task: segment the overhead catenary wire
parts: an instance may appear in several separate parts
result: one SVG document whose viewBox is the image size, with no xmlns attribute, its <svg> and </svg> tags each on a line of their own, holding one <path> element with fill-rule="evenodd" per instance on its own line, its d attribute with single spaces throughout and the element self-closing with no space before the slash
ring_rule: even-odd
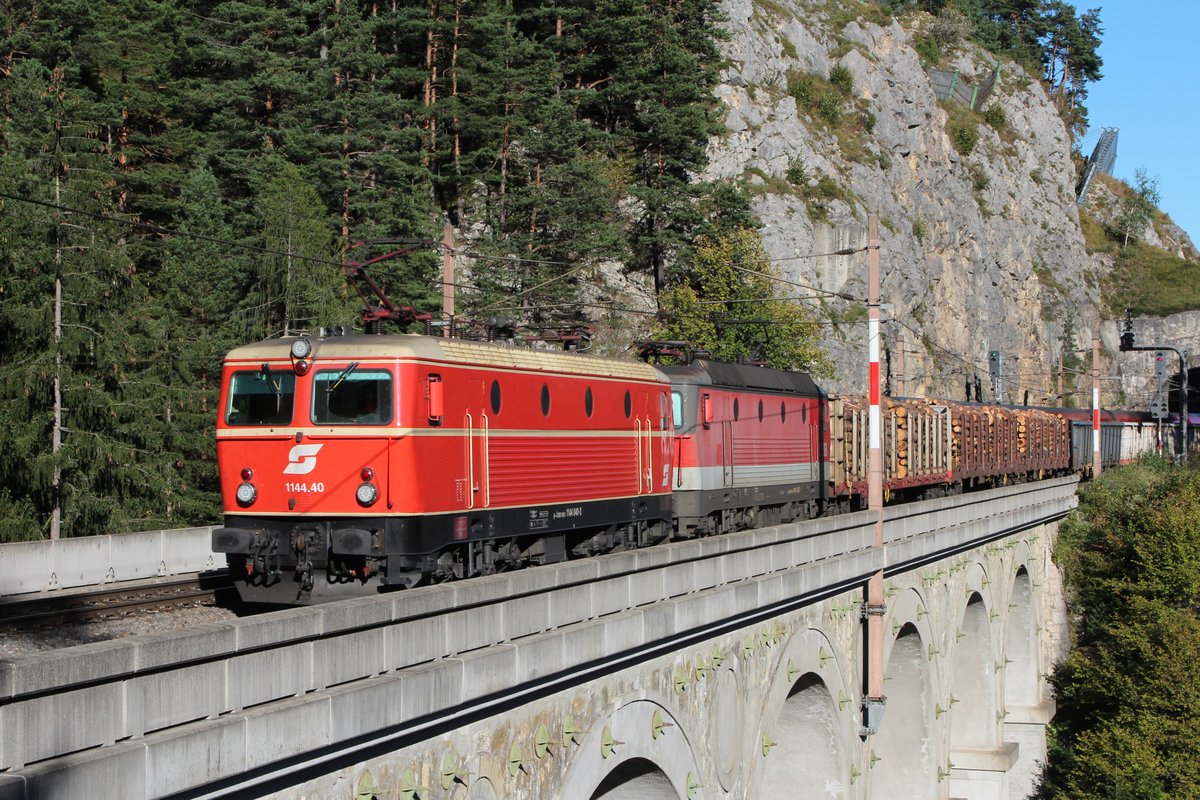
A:
<svg viewBox="0 0 1200 800">
<path fill-rule="evenodd" d="M 497 287 L 489 289 L 465 283 L 438 283 L 480 292 L 493 291 L 506 295 L 506 299 L 498 300 L 476 309 L 474 313 L 510 310 L 529 312 L 544 308 L 567 307 L 586 307 L 656 317 L 659 312 L 608 303 L 584 301 L 552 305 L 523 306 L 508 306 L 504 304 L 523 297 L 596 265 L 595 260 L 582 263 L 547 259 L 535 259 L 512 255 L 493 255 L 469 249 L 448 248 L 440 243 L 431 242 L 432 250 L 472 259 L 497 261 L 504 263 L 571 267 L 566 271 L 525 289 L 513 291 Z M 86 210 L 0 191 L 1 198 L 95 220 L 103 223 L 123 225 L 163 236 L 176 236 L 203 241 L 262 255 L 288 257 L 308 263 L 341 268 L 345 262 L 297 253 L 290 253 L 248 243 Z M 844 292 L 826 290 L 746 266 L 738 262 L 727 264 L 735 270 L 801 289 L 814 295 L 861 303 L 866 299 Z M 945 355 L 976 371 L 984 372 L 987 368 L 938 344 L 904 321 L 892 318 L 899 324 Z M 866 251 L 866 246 L 826 252 L 767 258 L 768 263 L 837 256 L 847 256 Z M 699 301 L 703 305 L 716 305 L 758 301 L 750 299 L 733 299 L 720 301 Z M 839 320 L 813 320 L 812 324 L 837 327 L 853 321 Z M 774 299 L 793 300 L 815 299 L 807 295 Z M 382 271 L 393 279 L 401 277 L 390 271 Z"/>
</svg>

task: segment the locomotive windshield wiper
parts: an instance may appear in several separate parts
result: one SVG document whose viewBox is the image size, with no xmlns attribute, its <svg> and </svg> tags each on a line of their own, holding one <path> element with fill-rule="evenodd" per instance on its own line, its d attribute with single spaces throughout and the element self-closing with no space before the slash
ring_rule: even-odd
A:
<svg viewBox="0 0 1200 800">
<path fill-rule="evenodd" d="M 351 362 L 325 390 L 327 394 L 331 394 L 359 365 L 359 362 Z"/>
<path fill-rule="evenodd" d="M 262 375 L 271 387 L 276 398 L 277 414 L 281 410 L 282 394 L 281 383 L 273 380 L 269 362 L 262 362 L 260 368 Z"/>
</svg>

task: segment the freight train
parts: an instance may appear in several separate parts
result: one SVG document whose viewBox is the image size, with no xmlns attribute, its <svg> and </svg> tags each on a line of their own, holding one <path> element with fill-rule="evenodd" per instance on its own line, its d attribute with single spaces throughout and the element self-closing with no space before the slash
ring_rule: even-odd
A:
<svg viewBox="0 0 1200 800">
<path fill-rule="evenodd" d="M 676 367 L 416 334 L 346 335 L 336 330 L 331 335 L 288 337 L 238 347 L 225 358 L 216 435 L 225 522 L 213 532 L 213 552 L 225 553 L 243 599 L 253 602 L 300 604 L 483 574 L 866 507 L 868 408 L 862 397 L 829 397 L 808 374 L 699 359 Z M 882 416 L 885 495 L 890 503 L 1092 469 L 1091 412 L 886 397 Z M 1113 465 L 1155 448 L 1157 428 L 1145 414 L 1107 412 L 1101 429 L 1105 464 Z"/>
</svg>

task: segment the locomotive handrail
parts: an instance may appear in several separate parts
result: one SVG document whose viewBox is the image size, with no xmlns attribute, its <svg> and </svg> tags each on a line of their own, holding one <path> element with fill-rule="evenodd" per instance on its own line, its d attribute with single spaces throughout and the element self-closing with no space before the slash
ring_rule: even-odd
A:
<svg viewBox="0 0 1200 800">
<path fill-rule="evenodd" d="M 481 478 L 483 486 L 484 502 L 484 508 L 490 508 L 490 427 L 489 418 L 486 413 L 481 413 L 480 418 L 482 426 L 482 449 L 483 463 L 481 473 Z"/>
<path fill-rule="evenodd" d="M 473 417 L 470 412 L 466 412 L 464 421 L 467 434 L 467 474 L 466 478 L 468 499 L 467 504 L 467 510 L 474 509 L 474 497 L 477 490 L 475 479 L 474 458 L 475 446 Z"/>
</svg>

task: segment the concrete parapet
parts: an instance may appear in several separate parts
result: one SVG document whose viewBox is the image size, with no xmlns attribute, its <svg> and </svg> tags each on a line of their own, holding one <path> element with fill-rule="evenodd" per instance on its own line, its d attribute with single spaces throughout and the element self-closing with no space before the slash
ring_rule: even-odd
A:
<svg viewBox="0 0 1200 800">
<path fill-rule="evenodd" d="M 499 604 L 485 606 L 471 607 L 446 612 L 446 654 L 452 654 L 467 652 L 497 642 L 503 636 L 504 626 L 504 606 Z"/>
<path fill-rule="evenodd" d="M 311 641 L 298 644 L 232 656 L 224 662 L 226 668 L 225 685 L 226 694 L 225 707 L 235 711 L 290 696 L 302 694 L 313 685 L 313 647 Z M 182 691 L 186 685 L 186 676 L 179 674 L 177 686 Z"/>
<path fill-rule="evenodd" d="M 236 650 L 239 630 L 236 626 L 228 624 L 210 624 L 191 627 L 183 630 L 156 632 L 138 636 L 126 643 L 112 642 L 123 646 L 133 654 L 134 662 L 132 669 L 143 671 L 222 656 Z M 112 670 L 109 675 L 122 674 L 117 670 Z"/>
<path fill-rule="evenodd" d="M 401 682 L 401 715 L 399 721 L 410 721 L 436 712 L 460 703 L 463 693 L 463 661 L 459 659 L 445 659 L 405 670 L 395 675 Z"/>
<path fill-rule="evenodd" d="M 572 585 L 557 591 L 548 603 L 546 627 L 552 629 L 596 616 L 593 604 L 593 585 Z"/>
<path fill-rule="evenodd" d="M 231 715 L 186 726 L 170 731 L 165 731 L 141 740 L 146 753 L 146 784 L 148 797 L 162 797 L 197 785 L 205 781 L 217 780 L 243 773 L 246 768 L 246 721 L 241 715 Z"/>
<path fill-rule="evenodd" d="M 104 744 L 112 744 L 125 736 L 125 692 L 122 683 L 108 683 L 97 686 L 35 697 L 0 709 L 0 763 L 5 767 L 19 767 L 32 762 Z"/>
<path fill-rule="evenodd" d="M 974 771 L 993 771 L 1006 772 L 1016 763 L 1019 749 L 1016 743 L 1009 742 L 1003 742 L 997 748 L 983 750 L 979 749 L 953 749 L 950 753 L 951 763 L 954 769 Z"/>
<path fill-rule="evenodd" d="M 290 609 L 269 614 L 243 618 L 227 624 L 236 630 L 236 650 L 241 651 L 283 644 L 298 640 L 315 638 L 323 632 L 324 613 L 320 607 Z"/>
<path fill-rule="evenodd" d="M 524 680 L 534 680 L 566 669 L 569 664 L 584 662 L 602 656 L 604 639 L 602 626 L 586 626 L 583 630 L 573 629 L 569 632 L 556 630 L 524 638 L 516 645 L 517 657 L 516 673 Z"/>
<path fill-rule="evenodd" d="M 386 665 L 389 670 L 401 669 L 443 657 L 449 650 L 447 634 L 450 622 L 448 616 L 435 616 L 407 621 L 401 626 L 389 632 L 387 639 Z"/>
<path fill-rule="evenodd" d="M 209 662 L 189 668 L 186 690 L 182 691 L 177 675 L 167 672 L 156 672 L 131 678 L 125 682 L 124 710 L 125 714 L 124 735 L 137 736 L 194 720 L 218 716 L 225 708 L 226 693 L 224 684 L 225 666 L 222 662 Z"/>
<path fill-rule="evenodd" d="M 401 719 L 402 709 L 401 700 L 404 682 L 402 676 L 388 675 L 360 681 L 331 689 L 327 692 L 330 702 L 330 739 L 334 742 L 340 742 L 394 725 Z"/>
<path fill-rule="evenodd" d="M 631 598 L 631 579 L 629 575 L 599 579 L 590 585 L 591 591 L 591 617 L 597 617 L 619 612 L 629 608 L 633 605 Z"/>
<path fill-rule="evenodd" d="M 389 669 L 386 657 L 388 651 L 387 642 L 395 629 L 377 628 L 317 640 L 312 643 L 313 675 L 315 682 L 314 688 L 318 690 L 355 680 L 381 674 Z"/>
<path fill-rule="evenodd" d="M 0 544 L 0 597 L 58 590 L 108 583 L 206 571 L 225 567 L 224 561 L 211 552 L 211 526 L 186 529 L 75 537 L 58 540 Z"/>
<path fill-rule="evenodd" d="M 43 798 L 87 798 L 91 800 L 142 800 L 148 796 L 146 790 L 146 749 L 143 743 L 123 742 L 110 747 L 77 753 L 27 768 L 20 773 L 26 784 L 22 800 L 39 800 Z"/>
<path fill-rule="evenodd" d="M 314 694 L 294 698 L 258 709 L 248 710 L 241 715 L 245 722 L 245 765 L 247 769 L 271 763 L 331 743 L 331 728 L 330 697 L 325 694 Z"/>
<path fill-rule="evenodd" d="M 1049 698 L 1035 706 L 1023 706 L 1008 704 L 1006 710 L 1005 724 L 1021 724 L 1046 725 L 1052 720 L 1056 712 L 1056 702 L 1053 698 Z"/>
<path fill-rule="evenodd" d="M 462 663 L 462 682 L 460 703 L 510 690 L 526 681 L 517 672 L 518 659 L 516 647 L 511 645 L 497 645 L 459 656 L 456 660 Z"/>
<path fill-rule="evenodd" d="M 540 593 L 512 598 L 503 603 L 503 627 L 496 632 L 501 636 L 503 641 L 508 641 L 550 629 L 551 605 L 559 595 L 555 593 Z"/>
<path fill-rule="evenodd" d="M 48 651 L 0 663 L 0 699 L 38 693 L 75 685 L 92 683 L 131 672 L 136 666 L 136 654 L 129 641 L 112 640 L 75 646 L 66 651 Z"/>
</svg>

